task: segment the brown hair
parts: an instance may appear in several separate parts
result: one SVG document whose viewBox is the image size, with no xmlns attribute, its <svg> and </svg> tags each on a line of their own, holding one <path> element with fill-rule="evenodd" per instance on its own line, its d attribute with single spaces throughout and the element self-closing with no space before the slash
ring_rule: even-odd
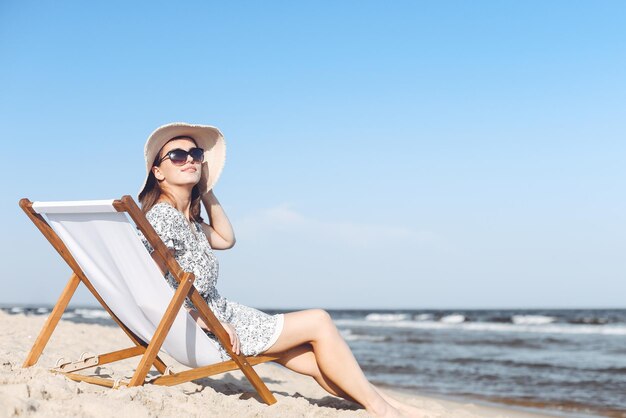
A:
<svg viewBox="0 0 626 418">
<path fill-rule="evenodd" d="M 176 202 L 174 197 L 169 193 L 163 189 L 151 170 L 148 175 L 148 178 L 145 187 L 139 196 L 142 212 L 145 214 L 155 205 L 161 201 L 166 202 L 176 208 Z M 198 183 L 192 187 L 191 197 L 190 212 L 191 220 L 202 223 L 203 219 L 201 215 L 201 197 Z M 159 162 L 164 145 L 157 154 L 152 165 L 156 166 Z M 182 137 L 181 136 L 170 139 L 168 142 L 177 139 L 187 138 L 193 141 L 197 147 L 196 141 L 191 137 L 186 136 Z"/>
</svg>

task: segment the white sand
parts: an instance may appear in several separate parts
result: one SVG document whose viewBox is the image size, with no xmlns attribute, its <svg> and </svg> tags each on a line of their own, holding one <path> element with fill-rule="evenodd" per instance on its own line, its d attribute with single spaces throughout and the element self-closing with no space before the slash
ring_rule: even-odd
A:
<svg viewBox="0 0 626 418">
<path fill-rule="evenodd" d="M 61 321 L 38 363 L 29 369 L 20 367 L 46 319 L 40 316 L 9 315 L 0 311 L 0 417 L 24 416 L 53 417 L 166 417 L 209 416 L 234 417 L 367 417 L 367 413 L 354 404 L 328 395 L 309 377 L 298 375 L 278 365 L 265 364 L 254 367 L 278 400 L 276 404 L 268 407 L 258 399 L 254 390 L 240 372 L 232 372 L 171 387 L 148 385 L 141 387 L 110 389 L 82 382 L 77 383 L 49 372 L 59 357 L 77 361 L 83 351 L 98 354 L 129 347 L 133 344 L 119 328 L 95 325 L 77 324 Z M 423 416 L 431 418 L 460 418 L 499 417 L 528 418 L 545 416 L 469 403 L 456 402 L 393 392 L 393 396 L 402 399 L 423 411 Z M 138 357 L 97 369 L 102 376 L 111 373 L 114 378 L 126 379 L 130 377 L 138 361 Z M 173 362 L 165 355 L 161 355 L 167 364 Z M 184 370 L 183 366 L 174 366 L 174 370 Z M 94 368 L 80 373 L 93 373 Z"/>
</svg>

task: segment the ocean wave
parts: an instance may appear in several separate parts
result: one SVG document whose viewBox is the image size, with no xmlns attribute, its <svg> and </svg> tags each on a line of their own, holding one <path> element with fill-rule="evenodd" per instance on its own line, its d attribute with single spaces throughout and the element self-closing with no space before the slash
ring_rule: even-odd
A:
<svg viewBox="0 0 626 418">
<path fill-rule="evenodd" d="M 366 326 L 374 327 L 411 328 L 417 329 L 440 330 L 462 330 L 466 331 L 499 332 L 537 333 L 550 334 L 593 334 L 622 336 L 626 335 L 626 326 L 620 325 L 593 325 L 559 324 L 527 325 L 508 323 L 472 322 L 455 323 L 436 321 L 412 321 L 408 320 L 380 322 L 359 320 L 355 319 L 339 319 L 334 322 L 339 326 L 350 327 Z"/>
<path fill-rule="evenodd" d="M 509 360 L 501 360 L 489 358 L 490 359 L 480 358 L 468 358 L 461 357 L 457 358 L 446 359 L 446 362 L 463 365 L 474 364 L 486 364 L 493 365 L 495 364 L 508 367 L 521 368 L 542 369 L 562 369 L 583 370 L 587 369 L 559 365 L 547 363 L 538 363 L 524 362 Z"/>
<path fill-rule="evenodd" d="M 80 308 L 74 310 L 74 314 L 83 318 L 90 319 L 111 319 L 110 315 L 105 310 L 99 309 L 84 309 Z"/>
<path fill-rule="evenodd" d="M 357 334 L 353 333 L 350 329 L 339 330 L 342 336 L 346 341 L 361 341 L 380 342 L 391 341 L 391 338 L 386 336 L 375 335 Z"/>
<path fill-rule="evenodd" d="M 487 339 L 481 338 L 477 339 L 473 339 L 461 340 L 454 343 L 458 345 L 473 346 L 493 346 L 515 348 L 528 348 L 537 349 L 542 347 L 542 345 L 531 341 L 526 340 L 522 338 L 507 338 L 498 337 L 498 338 Z"/>
<path fill-rule="evenodd" d="M 433 343 L 433 339 L 427 338 L 408 337 L 403 342 L 411 344 L 429 344 Z"/>
<path fill-rule="evenodd" d="M 392 313 L 371 313 L 365 316 L 365 320 L 370 321 L 378 321 L 382 322 L 397 321 L 407 320 L 412 317 L 408 314 Z"/>
<path fill-rule="evenodd" d="M 441 322 L 445 324 L 458 324 L 463 323 L 466 319 L 464 315 L 456 314 L 450 314 L 452 315 L 447 315 L 441 318 L 440 321 Z"/>
<path fill-rule="evenodd" d="M 359 341 L 380 342 L 386 342 L 391 341 L 391 338 L 383 336 L 369 335 L 350 335 L 343 338 L 347 341 Z"/>
<path fill-rule="evenodd" d="M 536 315 L 514 315 L 510 318 L 512 323 L 518 325 L 542 325 L 552 323 L 558 319 L 552 316 Z"/>
<path fill-rule="evenodd" d="M 609 319 L 605 318 L 589 317 L 581 317 L 583 318 L 578 318 L 570 320 L 569 322 L 573 324 L 587 324 L 598 325 L 602 325 L 606 324 L 610 322 Z"/>
<path fill-rule="evenodd" d="M 483 364 L 495 365 L 495 364 L 509 368 L 525 368 L 539 370 L 571 370 L 581 372 L 616 374 L 623 375 L 626 371 L 626 367 L 607 367 L 603 368 L 583 367 L 575 367 L 566 365 L 550 363 L 517 361 L 505 359 L 481 358 L 458 357 L 456 358 L 450 358 L 445 360 L 446 362 L 460 365 Z"/>
</svg>

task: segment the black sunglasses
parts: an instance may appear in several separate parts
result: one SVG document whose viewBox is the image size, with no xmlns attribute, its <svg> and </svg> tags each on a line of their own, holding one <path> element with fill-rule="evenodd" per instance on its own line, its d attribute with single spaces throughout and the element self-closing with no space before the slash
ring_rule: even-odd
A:
<svg viewBox="0 0 626 418">
<path fill-rule="evenodd" d="M 167 152 L 166 155 L 157 161 L 156 166 L 160 165 L 165 159 L 169 159 L 175 165 L 183 165 L 186 163 L 188 155 L 192 157 L 193 162 L 197 162 L 201 163 L 204 159 L 204 151 L 202 148 L 194 147 L 187 151 L 182 149 L 174 149 Z"/>
</svg>

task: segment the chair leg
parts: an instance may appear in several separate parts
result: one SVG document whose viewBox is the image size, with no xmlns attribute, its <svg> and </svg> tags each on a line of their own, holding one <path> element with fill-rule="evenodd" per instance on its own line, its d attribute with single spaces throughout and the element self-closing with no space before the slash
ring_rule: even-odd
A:
<svg viewBox="0 0 626 418">
<path fill-rule="evenodd" d="M 183 304 L 193 285 L 193 276 L 185 272 L 183 279 L 179 285 L 162 318 L 133 376 L 130 381 L 128 386 L 138 386 L 143 384 L 146 376 L 150 368 L 155 362 L 158 353 L 172 325 L 179 310 Z"/>
<path fill-rule="evenodd" d="M 22 366 L 25 368 L 34 365 L 38 360 L 50 337 L 53 332 L 80 282 L 80 280 L 77 275 L 73 273 L 52 311 L 48 317 L 26 359 Z"/>
<path fill-rule="evenodd" d="M 159 356 L 158 355 L 153 363 L 153 366 L 156 368 L 159 373 L 164 374 L 166 369 L 167 369 L 167 366 Z"/>
<path fill-rule="evenodd" d="M 259 395 L 266 404 L 271 405 L 277 402 L 273 394 L 269 390 L 265 384 L 252 367 L 250 363 L 246 360 L 240 367 L 240 369 L 255 389 Z"/>
</svg>

